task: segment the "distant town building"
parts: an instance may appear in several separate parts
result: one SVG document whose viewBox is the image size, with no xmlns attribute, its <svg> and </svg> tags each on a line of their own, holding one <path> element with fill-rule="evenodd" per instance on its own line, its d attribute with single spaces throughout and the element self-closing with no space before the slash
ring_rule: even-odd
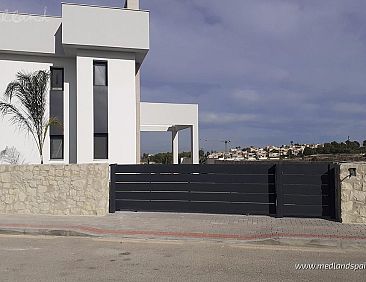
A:
<svg viewBox="0 0 366 282">
<path fill-rule="evenodd" d="M 222 152 L 213 152 L 209 154 L 208 159 L 220 160 L 235 161 L 245 161 L 268 160 L 274 160 L 294 158 L 302 156 L 304 151 L 306 147 L 313 148 L 323 147 L 323 144 L 292 144 L 290 145 L 285 145 L 277 146 L 269 145 L 262 148 L 253 146 L 243 149 L 239 149 L 240 147 L 230 149 L 228 153 Z"/>
</svg>

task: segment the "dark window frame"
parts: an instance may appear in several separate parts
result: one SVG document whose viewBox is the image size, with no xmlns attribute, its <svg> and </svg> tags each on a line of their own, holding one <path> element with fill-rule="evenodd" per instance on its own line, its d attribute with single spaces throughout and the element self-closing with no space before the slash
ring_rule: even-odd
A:
<svg viewBox="0 0 366 282">
<path fill-rule="evenodd" d="M 50 138 L 50 160 L 64 160 L 64 149 L 65 145 L 64 140 L 65 140 L 64 135 L 51 135 Z M 59 158 L 56 158 L 52 157 L 52 140 L 53 138 L 57 139 L 61 139 L 62 141 L 62 146 L 61 155 L 63 155 Z"/>
<path fill-rule="evenodd" d="M 63 91 L 64 91 L 64 84 L 65 80 L 64 79 L 64 68 L 58 67 L 51 67 L 50 70 L 50 90 Z M 52 82 L 53 82 L 52 77 L 54 69 L 55 70 L 61 70 L 62 74 L 62 84 L 61 88 L 59 87 L 53 87 Z"/>
<path fill-rule="evenodd" d="M 108 160 L 109 158 L 109 134 L 107 133 L 94 133 L 93 138 L 93 156 L 94 160 Z M 98 158 L 96 157 L 95 146 L 95 138 L 97 137 L 106 137 L 106 154 L 105 158 Z"/>
<path fill-rule="evenodd" d="M 108 85 L 108 62 L 106 61 L 94 60 L 93 63 L 93 86 L 103 86 L 107 87 Z M 95 75 L 95 66 L 99 66 L 97 65 L 106 67 L 105 68 L 105 85 L 98 85 L 96 84 Z"/>
<path fill-rule="evenodd" d="M 108 87 L 109 83 L 108 82 L 108 61 L 102 60 L 93 60 L 93 97 L 94 104 L 95 102 L 96 96 L 94 95 L 99 95 L 97 90 L 100 89 L 107 89 L 106 94 L 107 92 L 107 99 L 108 97 Z M 95 131 L 96 126 L 95 113 L 94 114 L 94 130 L 93 141 L 94 139 L 93 154 L 94 160 L 108 160 L 109 156 L 109 136 L 108 132 L 99 132 Z M 105 83 L 103 84 L 96 84 L 96 67 L 97 67 L 100 66 L 104 67 L 105 73 L 104 72 L 105 78 L 104 76 Z M 96 147 L 96 144 L 101 144 L 96 142 L 97 137 L 101 138 L 101 137 L 105 138 L 105 146 L 104 148 L 100 147 Z M 108 103 L 107 104 L 107 109 L 106 109 L 108 112 Z M 96 148 L 100 149 L 103 149 L 97 151 Z M 93 105 L 95 111 L 95 104 L 94 106 Z M 100 109 L 98 110 L 102 110 L 104 109 Z M 98 153 L 102 152 L 102 154 Z M 108 118 L 107 121 L 108 123 Z"/>
</svg>

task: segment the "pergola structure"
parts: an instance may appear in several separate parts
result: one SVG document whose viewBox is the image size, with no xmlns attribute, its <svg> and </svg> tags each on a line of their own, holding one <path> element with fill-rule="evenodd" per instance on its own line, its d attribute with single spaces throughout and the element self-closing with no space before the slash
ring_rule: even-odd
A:
<svg viewBox="0 0 366 282">
<path fill-rule="evenodd" d="M 172 142 L 173 163 L 178 165 L 179 161 L 178 159 L 179 149 L 179 131 L 190 128 L 191 134 L 191 140 L 192 164 L 199 164 L 199 145 L 198 122 L 198 104 L 179 104 L 157 103 L 151 103 L 141 102 L 140 107 L 140 132 L 165 132 L 170 131 L 172 135 L 171 144 Z"/>
</svg>

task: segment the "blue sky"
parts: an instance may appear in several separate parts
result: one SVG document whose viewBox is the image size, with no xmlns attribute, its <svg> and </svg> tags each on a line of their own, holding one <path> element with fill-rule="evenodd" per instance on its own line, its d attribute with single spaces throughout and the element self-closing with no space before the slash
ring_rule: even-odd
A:
<svg viewBox="0 0 366 282">
<path fill-rule="evenodd" d="M 142 76 L 142 100 L 147 101 L 187 103 L 200 103 L 200 127 L 201 147 L 207 150 L 224 148 L 223 144 L 214 140 L 230 139 L 233 146 L 260 145 L 290 143 L 290 141 L 312 143 L 334 140 L 342 141 L 349 137 L 362 141 L 366 136 L 366 0 L 232 0 L 228 1 L 214 0 L 141 0 L 141 7 L 151 11 L 151 50 L 143 65 Z M 43 13 L 45 6 L 49 15 L 60 15 L 60 0 L 0 0 L 0 9 L 20 12 Z M 168 134 L 143 134 L 143 152 L 166 151 L 170 149 Z M 123 1 L 104 1 L 74 0 L 71 2 L 116 6 L 121 6 Z M 184 133 L 181 150 L 188 150 L 188 135 Z"/>
</svg>

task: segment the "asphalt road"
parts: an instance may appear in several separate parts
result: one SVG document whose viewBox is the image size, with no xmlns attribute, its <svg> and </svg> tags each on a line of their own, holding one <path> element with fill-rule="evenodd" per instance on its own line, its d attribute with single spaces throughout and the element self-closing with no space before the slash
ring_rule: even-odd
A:
<svg viewBox="0 0 366 282">
<path fill-rule="evenodd" d="M 0 239 L 0 281 L 295 281 L 334 281 L 338 280 L 351 281 L 366 281 L 366 270 L 353 271 L 349 270 L 295 270 L 295 263 L 361 263 L 366 262 L 366 256 L 365 251 L 318 248 L 296 248 L 292 247 L 243 245 L 236 243 L 220 243 L 200 241 L 184 241 L 130 240 L 117 241 L 86 238 L 39 236 L 12 236 L 2 235 Z"/>
</svg>

